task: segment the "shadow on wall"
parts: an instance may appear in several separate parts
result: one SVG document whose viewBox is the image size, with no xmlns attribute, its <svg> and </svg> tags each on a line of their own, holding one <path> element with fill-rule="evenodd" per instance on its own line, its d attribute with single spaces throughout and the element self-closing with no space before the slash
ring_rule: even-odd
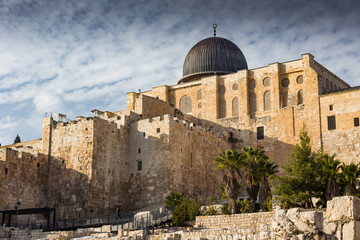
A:
<svg viewBox="0 0 360 240">
<path fill-rule="evenodd" d="M 279 162 L 276 155 L 272 156 L 272 160 L 278 163 L 283 160 L 285 155 L 289 157 L 293 146 L 273 138 L 270 138 L 255 132 L 227 127 L 205 120 L 182 114 L 179 110 L 174 109 L 174 114 L 147 119 L 133 121 L 130 128 L 129 169 L 129 198 L 133 204 L 130 208 L 135 209 L 162 202 L 172 192 L 180 192 L 204 202 L 210 197 L 221 198 L 221 192 L 219 187 L 223 185 L 221 172 L 215 170 L 216 165 L 213 161 L 223 149 L 238 149 L 251 146 L 260 147 L 267 152 L 277 150 L 282 157 Z M 241 140 L 240 136 L 248 136 L 246 141 Z"/>
<path fill-rule="evenodd" d="M 66 168 L 65 159 L 52 158 L 49 164 L 47 160 L 49 156 L 39 153 L 36 156 L 32 154 L 5 148 L 4 161 L 0 161 L 0 181 L 3 185 L 0 189 L 0 202 L 1 200 L 0 210 L 13 210 L 17 203 L 20 202 L 19 209 L 32 208 L 43 208 L 45 207 L 56 208 L 57 218 L 66 218 L 84 216 L 89 216 L 91 211 L 89 189 L 89 180 L 87 176 L 74 170 Z M 23 215 L 18 217 L 18 223 L 26 224 L 30 221 L 41 219 L 47 219 L 39 213 L 38 215 Z M 13 216 L 12 223 L 15 223 L 16 216 Z"/>
</svg>

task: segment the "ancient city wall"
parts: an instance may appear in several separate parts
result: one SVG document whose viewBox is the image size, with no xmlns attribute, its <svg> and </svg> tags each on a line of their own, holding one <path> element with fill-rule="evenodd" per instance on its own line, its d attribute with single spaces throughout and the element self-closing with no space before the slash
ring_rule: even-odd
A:
<svg viewBox="0 0 360 240">
<path fill-rule="evenodd" d="M 360 119 L 360 107 L 359 103 L 360 95 L 360 89 L 356 89 L 323 95 L 320 97 L 322 125 L 322 139 L 325 153 L 336 154 L 336 157 L 343 162 L 348 163 L 355 163 L 356 164 L 360 162 L 360 126 L 355 126 L 356 118 Z M 335 121 L 335 129 L 329 130 L 328 117 L 334 117 Z"/>
<path fill-rule="evenodd" d="M 169 172 L 167 166 L 170 160 L 169 123 L 170 115 L 166 115 L 137 121 L 133 122 L 130 126 L 129 148 L 128 167 L 128 182 L 127 186 L 129 190 L 129 197 L 133 208 L 141 208 L 153 204 L 163 202 L 169 191 Z"/>
<path fill-rule="evenodd" d="M 93 119 L 91 118 L 68 122 L 56 122 L 49 118 L 45 118 L 43 129 L 43 146 L 44 152 L 49 154 L 48 202 L 50 207 L 56 207 L 58 218 L 67 218 L 83 216 L 88 214 L 90 197 L 89 193 L 90 187 L 89 182 L 92 177 L 93 137 Z"/>
<path fill-rule="evenodd" d="M 106 120 L 99 118 L 93 118 L 93 143 L 91 168 L 92 172 L 91 179 L 89 179 L 90 185 L 89 194 L 91 197 L 91 202 L 89 202 L 89 208 L 96 214 L 102 213 L 115 212 L 116 207 L 128 209 L 132 203 L 128 194 L 128 172 L 129 168 L 128 161 L 129 161 L 128 154 L 128 144 L 129 132 L 128 127 L 122 126 L 122 119 L 117 119 L 117 118 Z"/>
<path fill-rule="evenodd" d="M 2 158 L 0 161 L 0 181 L 1 185 L 0 190 L 0 210 L 13 210 L 17 203 L 20 202 L 20 208 L 28 208 L 43 207 L 47 206 L 48 171 L 47 156 L 40 154 L 35 155 L 25 152 L 20 152 L 7 148 L 2 148 Z M 18 220 L 22 220 L 21 216 Z"/>
<path fill-rule="evenodd" d="M 181 192 L 186 193 L 203 201 L 206 201 L 208 197 L 220 198 L 221 194 L 219 188 L 222 184 L 222 176 L 220 172 L 215 171 L 216 164 L 212 161 L 219 155 L 220 150 L 227 149 L 232 145 L 228 141 L 228 136 L 226 132 L 218 132 L 210 128 L 197 125 L 182 119 L 174 118 L 170 120 L 170 157 L 167 166 L 170 170 L 170 192 Z"/>
</svg>

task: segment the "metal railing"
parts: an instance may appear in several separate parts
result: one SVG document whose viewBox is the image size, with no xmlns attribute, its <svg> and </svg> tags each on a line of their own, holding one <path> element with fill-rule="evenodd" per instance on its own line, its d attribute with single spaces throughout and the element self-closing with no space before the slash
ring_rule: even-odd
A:
<svg viewBox="0 0 360 240">
<path fill-rule="evenodd" d="M 75 230 L 79 228 L 83 228 L 100 227 L 106 225 L 110 225 L 110 230 L 113 232 L 117 232 L 121 229 L 131 231 L 131 230 L 152 229 L 157 228 L 164 227 L 171 224 L 171 219 L 172 215 L 171 211 L 166 209 L 161 211 L 137 212 L 136 211 L 122 212 L 120 214 L 114 213 L 106 215 L 86 217 L 56 220 L 54 227 L 52 221 L 49 226 L 47 220 L 38 220 L 34 222 L 24 221 L 19 220 L 16 225 L 20 228 L 35 229 L 41 229 L 44 231 L 58 231 Z"/>
</svg>

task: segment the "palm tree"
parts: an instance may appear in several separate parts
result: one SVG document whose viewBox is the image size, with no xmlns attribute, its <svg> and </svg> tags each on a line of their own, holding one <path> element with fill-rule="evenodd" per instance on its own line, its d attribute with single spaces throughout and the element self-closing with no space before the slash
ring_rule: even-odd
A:
<svg viewBox="0 0 360 240">
<path fill-rule="evenodd" d="M 241 155 L 237 150 L 226 150 L 221 152 L 218 157 L 214 160 L 217 164 L 216 168 L 221 170 L 223 174 L 223 180 L 225 184 L 225 192 L 229 200 L 228 210 L 234 215 L 237 211 L 237 206 L 236 202 L 240 187 L 241 175 L 240 171 L 244 164 L 243 158 L 242 160 Z"/>
<path fill-rule="evenodd" d="M 339 170 L 341 166 L 341 162 L 339 160 L 335 160 L 335 154 L 331 156 L 328 154 L 324 154 L 321 150 L 318 157 L 318 161 L 320 164 L 320 170 L 319 168 L 321 178 L 323 178 L 325 183 L 324 188 L 326 184 L 325 194 L 324 192 L 324 198 L 325 202 L 331 200 L 332 198 L 340 195 L 340 189 L 338 185 L 338 181 L 340 176 L 339 171 Z"/>
<path fill-rule="evenodd" d="M 343 195 L 347 196 L 351 196 L 354 193 L 355 185 L 357 179 L 360 175 L 360 171 L 359 166 L 360 165 L 351 163 L 352 164 L 346 165 L 342 165 L 341 168 L 342 171 L 340 177 L 342 185 L 344 186 Z"/>
<path fill-rule="evenodd" d="M 269 180 L 269 178 L 273 177 L 278 171 L 278 169 L 277 171 L 278 165 L 273 162 L 271 162 L 267 159 L 262 158 L 259 162 L 257 171 L 261 179 L 260 181 L 259 194 L 259 201 L 260 209 L 263 211 L 269 210 L 271 209 L 266 209 L 266 202 L 269 197 L 271 197 L 271 190 Z"/>
<path fill-rule="evenodd" d="M 265 154 L 266 153 L 259 148 L 248 147 L 250 148 L 243 148 L 242 151 L 242 158 L 244 159 L 247 172 L 245 176 L 246 189 L 248 193 L 251 200 L 251 201 L 256 202 L 258 193 L 260 188 L 261 176 L 257 170 L 258 168 L 259 161 L 264 161 L 268 160 L 268 156 Z"/>
</svg>

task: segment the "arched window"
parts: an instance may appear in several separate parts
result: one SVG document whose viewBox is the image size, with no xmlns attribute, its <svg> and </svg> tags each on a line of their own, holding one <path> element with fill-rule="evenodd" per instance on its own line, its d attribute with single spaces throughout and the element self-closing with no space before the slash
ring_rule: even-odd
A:
<svg viewBox="0 0 360 240">
<path fill-rule="evenodd" d="M 197 93 L 197 100 L 201 100 L 202 98 L 202 90 L 199 90 Z"/>
<path fill-rule="evenodd" d="M 304 98 L 303 91 L 301 88 L 298 92 L 297 97 L 297 103 L 299 104 L 303 104 L 304 102 Z"/>
<path fill-rule="evenodd" d="M 288 103 L 288 92 L 283 92 L 281 96 L 281 107 L 287 107 Z"/>
<path fill-rule="evenodd" d="M 238 97 L 234 97 L 232 101 L 232 116 L 238 116 L 239 112 L 239 108 L 238 110 L 239 104 L 238 106 L 239 102 Z"/>
<path fill-rule="evenodd" d="M 250 113 L 255 113 L 257 110 L 257 101 L 256 94 L 251 94 L 249 98 L 249 105 Z"/>
<path fill-rule="evenodd" d="M 330 82 L 330 91 L 334 90 L 333 89 L 333 84 L 334 83 Z"/>
<path fill-rule="evenodd" d="M 263 98 L 264 102 L 264 111 L 270 110 L 271 108 L 271 95 L 270 91 L 266 91 L 264 94 Z"/>
<path fill-rule="evenodd" d="M 190 97 L 186 95 L 184 96 L 180 99 L 180 111 L 182 111 L 184 113 L 191 113 L 192 111 L 192 102 Z"/>
<path fill-rule="evenodd" d="M 219 118 L 225 118 L 226 116 L 226 101 L 224 99 L 220 99 L 219 102 Z"/>
<path fill-rule="evenodd" d="M 326 88 L 329 89 L 329 80 L 327 78 L 325 84 L 326 82 Z"/>
</svg>

